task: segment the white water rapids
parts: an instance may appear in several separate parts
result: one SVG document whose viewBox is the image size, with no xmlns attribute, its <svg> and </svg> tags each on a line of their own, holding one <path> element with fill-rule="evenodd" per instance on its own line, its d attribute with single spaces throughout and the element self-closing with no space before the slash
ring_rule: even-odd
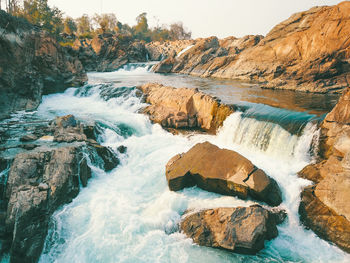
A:
<svg viewBox="0 0 350 263">
<path fill-rule="evenodd" d="M 317 137 L 318 132 L 315 124 L 308 123 L 299 134 L 292 134 L 276 123 L 246 117 L 242 112 L 237 112 L 228 117 L 223 126 L 216 136 L 209 135 L 175 136 L 165 131 L 158 124 L 151 124 L 147 117 L 137 112 L 144 106 L 133 87 L 128 89 L 121 95 L 107 100 L 101 99 L 99 83 L 106 82 L 113 83 L 114 87 L 123 87 L 124 78 L 133 78 L 133 74 L 144 74 L 146 79 L 155 74 L 147 72 L 144 67 L 126 67 L 114 73 L 93 73 L 89 75 L 91 88 L 69 89 L 64 93 L 45 96 L 36 114 L 44 118 L 50 119 L 57 115 L 73 114 L 79 119 L 101 122 L 107 127 L 99 138 L 102 143 L 115 149 L 121 145 L 127 146 L 127 155 L 120 155 L 121 163 L 117 168 L 108 173 L 92 166 L 93 177 L 73 202 L 62 207 L 53 215 L 48 236 L 40 262 L 169 262 L 338 262 L 349 262 L 349 256 L 336 247 L 317 237 L 312 231 L 306 230 L 300 224 L 298 216 L 298 207 L 301 188 L 311 183 L 297 177 L 296 173 L 311 161 L 309 150 L 313 139 Z M 283 202 L 280 206 L 288 212 L 288 218 L 279 228 L 279 236 L 275 239 L 265 243 L 266 248 L 253 257 L 195 245 L 179 231 L 177 226 L 185 210 L 218 207 L 247 206 L 255 202 L 207 192 L 196 187 L 177 192 L 169 191 L 165 176 L 165 166 L 168 160 L 177 153 L 185 152 L 197 143 L 206 140 L 224 148 L 232 149 L 242 154 L 277 181 L 283 191 Z"/>
</svg>

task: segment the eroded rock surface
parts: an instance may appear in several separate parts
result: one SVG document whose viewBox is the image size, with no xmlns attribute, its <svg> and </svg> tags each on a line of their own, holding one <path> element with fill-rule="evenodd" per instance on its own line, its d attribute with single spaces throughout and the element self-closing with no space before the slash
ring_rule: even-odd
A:
<svg viewBox="0 0 350 263">
<path fill-rule="evenodd" d="M 166 165 L 166 176 L 170 190 L 174 191 L 178 191 L 184 188 L 196 185 L 205 190 L 227 195 L 237 196 L 243 199 L 250 197 L 267 203 L 274 206 L 279 205 L 282 201 L 282 196 L 278 185 L 275 180 L 266 175 L 265 172 L 253 165 L 248 159 L 233 151 L 225 149 L 221 149 L 214 145 L 207 142 L 197 144 L 185 153 L 174 156 Z"/>
<path fill-rule="evenodd" d="M 0 210 L 0 228 L 0 238 L 2 242 L 1 253 L 9 253 L 11 262 L 37 262 L 41 253 L 47 233 L 49 220 L 57 208 L 72 201 L 78 194 L 81 186 L 86 187 L 91 176 L 91 170 L 88 164 L 88 158 L 95 164 L 108 171 L 117 166 L 120 162 L 111 149 L 100 145 L 93 139 L 94 135 L 93 126 L 85 126 L 72 115 L 67 115 L 55 118 L 46 128 L 40 127 L 38 131 L 34 131 L 35 135 L 39 139 L 37 147 L 33 150 L 24 151 L 15 156 L 9 170 L 5 187 L 0 183 L 0 199 L 1 203 Z M 1 170 L 10 162 L 0 158 Z M 47 142 L 43 145 L 39 142 L 44 137 L 50 138 L 52 142 Z M 29 136 L 32 140 L 34 137 Z"/>
<path fill-rule="evenodd" d="M 272 212 L 257 205 L 248 207 L 224 208 L 209 209 L 185 215 L 181 223 L 181 230 L 196 243 L 203 246 L 218 248 L 229 250 L 239 253 L 250 254 L 254 254 L 264 248 L 264 241 L 273 239 L 278 236 L 278 231 L 276 225 L 282 223 L 286 215 L 283 211 L 276 212 Z"/>
<path fill-rule="evenodd" d="M 144 113 L 148 114 L 153 122 L 159 123 L 165 128 L 188 129 L 198 129 L 213 132 L 215 133 L 216 129 L 222 125 L 224 120 L 233 112 L 232 108 L 221 103 L 212 97 L 201 92 L 196 89 L 178 88 L 169 87 L 158 84 L 150 83 L 139 87 L 145 96 L 146 102 L 152 104 L 144 109 Z"/>
<path fill-rule="evenodd" d="M 175 58 L 171 57 L 161 62 L 155 69 L 160 72 L 170 72 L 188 74 L 206 77 L 210 76 L 215 77 L 257 82 L 268 88 L 288 89 L 312 92 L 340 92 L 350 84 L 350 38 L 350 1 L 345 1 L 337 5 L 331 6 L 315 7 L 303 12 L 297 13 L 274 27 L 265 37 L 259 36 L 247 36 L 239 39 L 231 37 L 222 40 L 212 37 L 197 41 L 195 46 L 180 56 Z"/>
<path fill-rule="evenodd" d="M 68 87 L 81 85 L 88 79 L 82 65 L 78 59 L 68 53 L 56 40 L 40 29 L 30 24 L 24 20 L 13 17 L 0 9 L 0 111 L 0 119 L 6 117 L 12 112 L 18 110 L 33 110 L 39 105 L 42 95 L 51 93 L 60 92 Z"/>
<path fill-rule="evenodd" d="M 344 93 L 335 107 L 326 117 L 321 126 L 320 149 L 321 159 L 318 163 L 309 165 L 298 174 L 302 177 L 312 180 L 315 184 L 304 189 L 301 195 L 301 201 L 299 211 L 303 223 L 321 237 L 334 243 L 346 251 L 350 252 L 350 172 L 350 89 L 348 88 Z"/>
</svg>

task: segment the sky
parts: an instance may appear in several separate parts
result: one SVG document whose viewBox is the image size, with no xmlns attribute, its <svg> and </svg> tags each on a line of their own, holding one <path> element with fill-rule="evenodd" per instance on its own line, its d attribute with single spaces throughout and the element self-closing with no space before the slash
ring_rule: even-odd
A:
<svg viewBox="0 0 350 263">
<path fill-rule="evenodd" d="M 241 37 L 250 34 L 258 34 L 265 35 L 277 24 L 288 18 L 294 13 L 306 10 L 314 6 L 333 5 L 343 1 L 337 0 L 109 0 L 49 0 L 49 5 L 58 7 L 67 15 L 75 18 L 85 14 L 92 15 L 96 13 L 115 13 L 119 21 L 131 25 L 136 23 L 135 18 L 142 13 L 146 11 L 150 26 L 169 24 L 180 21 L 182 21 L 185 27 L 192 32 L 192 38 L 215 36 L 222 38 L 229 36 Z"/>
</svg>

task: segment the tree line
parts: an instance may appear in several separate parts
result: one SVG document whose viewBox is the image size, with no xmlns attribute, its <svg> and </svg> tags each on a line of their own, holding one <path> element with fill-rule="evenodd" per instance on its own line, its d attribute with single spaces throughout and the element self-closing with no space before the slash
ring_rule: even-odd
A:
<svg viewBox="0 0 350 263">
<path fill-rule="evenodd" d="M 47 0 L 0 0 L 0 5 L 0 9 L 3 8 L 12 15 L 26 19 L 31 23 L 39 26 L 53 35 L 58 39 L 68 41 L 75 38 L 92 38 L 96 35 L 109 33 L 110 34 L 126 35 L 135 39 L 142 40 L 147 42 L 154 41 L 161 41 L 183 39 L 191 39 L 191 32 L 187 31 L 181 22 L 150 28 L 148 24 L 147 13 L 142 13 L 136 17 L 136 26 L 131 26 L 121 23 L 113 13 L 97 14 L 90 16 L 85 14 L 78 18 L 74 19 L 65 15 L 62 11 L 55 7 L 50 7 Z M 4 1 L 6 6 L 1 6 Z"/>
</svg>

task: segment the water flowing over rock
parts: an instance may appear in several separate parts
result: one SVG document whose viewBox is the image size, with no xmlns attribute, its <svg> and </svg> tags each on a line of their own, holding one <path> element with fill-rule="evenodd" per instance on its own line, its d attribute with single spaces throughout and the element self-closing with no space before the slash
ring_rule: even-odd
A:
<svg viewBox="0 0 350 263">
<path fill-rule="evenodd" d="M 246 199 L 249 197 L 265 202 L 270 205 L 277 206 L 282 202 L 282 197 L 280 189 L 275 180 L 266 175 L 265 172 L 253 165 L 248 159 L 233 151 L 220 148 L 207 142 L 197 144 L 185 153 L 177 155 L 170 159 L 166 166 L 166 176 L 170 190 L 174 191 L 178 191 L 184 188 L 196 185 L 201 188 L 210 191 L 226 195 L 238 196 L 239 198 Z"/>
<path fill-rule="evenodd" d="M 92 40 L 86 39 L 81 40 L 77 39 L 74 43 L 73 48 L 76 51 L 79 58 L 87 71 L 98 71 L 103 72 L 116 70 L 127 63 L 134 62 L 142 62 L 147 61 L 147 51 L 143 42 L 133 41 L 131 37 L 119 35 L 106 34 L 104 34 L 95 36 Z"/>
<path fill-rule="evenodd" d="M 41 253 L 48 230 L 49 219 L 56 209 L 63 205 L 72 201 L 78 194 L 81 186 L 86 187 L 92 175 L 88 162 L 88 158 L 95 164 L 108 171 L 116 167 L 120 162 L 111 149 L 101 146 L 93 139 L 88 139 L 91 135 L 91 130 L 81 123 L 72 114 L 55 118 L 46 128 L 35 131 L 37 138 L 41 136 L 52 137 L 51 145 L 40 145 L 39 141 L 36 149 L 28 151 L 23 151 L 15 156 L 9 170 L 5 189 L 0 189 L 4 193 L 0 197 L 2 203 L 1 208 L 5 207 L 4 218 L 0 220 L 0 230 L 4 227 L 4 234 L 0 236 L 3 243 L 0 253 L 9 253 L 11 262 L 37 262 Z M 86 136 L 83 131 L 89 131 Z"/>
<path fill-rule="evenodd" d="M 284 211 L 272 212 L 257 205 L 248 207 L 224 208 L 209 209 L 185 215 L 181 223 L 181 230 L 196 243 L 203 246 L 218 248 L 229 250 L 239 253 L 250 254 L 254 254 L 264 248 L 264 241 L 273 239 L 278 236 L 278 231 L 276 225 L 282 223 L 286 215 Z"/>
<path fill-rule="evenodd" d="M 82 65 L 78 59 L 70 55 L 67 50 L 60 46 L 56 40 L 43 31 L 23 20 L 11 16 L 0 9 L 0 112 L 0 119 L 4 118 L 14 111 L 19 110 L 33 110 L 39 105 L 42 95 L 51 93 L 60 92 L 71 86 L 81 85 L 88 79 Z"/>
<path fill-rule="evenodd" d="M 350 41 L 349 37 L 350 33 L 350 2 L 346 1 L 334 6 L 314 7 L 307 11 L 294 14 L 288 19 L 275 26 L 264 38 L 260 36 L 249 36 L 239 39 L 232 37 L 219 41 L 215 36 L 195 42 L 195 46 L 177 58 L 168 58 L 155 67 L 156 72 L 170 72 L 195 75 L 196 76 L 226 78 L 257 82 L 268 88 L 297 90 L 311 92 L 340 92 L 350 84 Z"/>
<path fill-rule="evenodd" d="M 304 189 L 301 195 L 301 201 L 299 211 L 303 223 L 321 237 L 334 243 L 349 253 L 350 251 L 350 182 L 350 88 L 347 88 L 335 107 L 326 117 L 321 125 L 320 148 L 321 158 L 318 163 L 309 165 L 298 174 L 302 177 L 312 180 L 315 184 Z"/>
<path fill-rule="evenodd" d="M 158 84 L 150 83 L 139 87 L 145 96 L 146 102 L 152 104 L 144 109 L 144 113 L 148 114 L 153 122 L 159 123 L 165 128 L 188 129 L 199 129 L 215 133 L 216 129 L 221 126 L 224 120 L 233 112 L 232 108 L 226 105 L 222 104 L 217 100 L 210 96 L 198 91 L 197 89 L 179 88 L 179 89 Z"/>
</svg>

